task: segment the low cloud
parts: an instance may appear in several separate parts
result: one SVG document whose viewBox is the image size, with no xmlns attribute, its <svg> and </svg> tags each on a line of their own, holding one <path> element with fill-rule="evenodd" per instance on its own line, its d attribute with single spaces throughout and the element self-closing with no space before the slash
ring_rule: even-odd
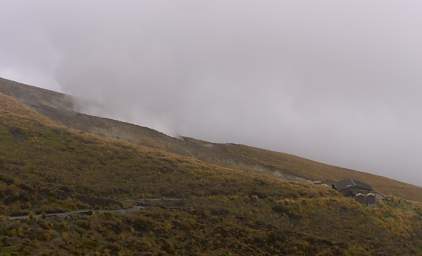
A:
<svg viewBox="0 0 422 256">
<path fill-rule="evenodd" d="M 420 64 L 422 60 L 421 4 L 414 1 L 364 1 L 326 0 L 320 1 L 232 0 L 200 1 L 196 0 L 112 1 L 62 1 L 42 0 L 32 3 L 20 0 L 2 0 L 0 11 L 0 75 L 45 87 L 63 91 L 96 103 L 82 106 L 88 112 L 153 127 L 172 135 L 182 134 L 220 142 L 238 142 L 284 151 L 343 166 L 369 171 L 422 185 L 422 159 L 418 156 L 422 143 L 420 114 L 422 94 Z"/>
</svg>

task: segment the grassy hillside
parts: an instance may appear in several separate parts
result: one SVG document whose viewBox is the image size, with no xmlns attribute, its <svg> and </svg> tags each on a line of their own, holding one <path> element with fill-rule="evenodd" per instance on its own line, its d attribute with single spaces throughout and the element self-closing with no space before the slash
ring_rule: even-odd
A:
<svg viewBox="0 0 422 256">
<path fill-rule="evenodd" d="M 0 216 L 0 255 L 275 255 L 422 255 L 422 209 L 417 205 L 398 199 L 391 199 L 374 208 L 367 208 L 327 188 L 298 182 L 285 182 L 263 173 L 224 168 L 191 158 L 102 138 L 69 130 L 59 125 L 19 103 L 15 99 L 0 94 Z M 95 214 L 91 216 L 80 216 L 69 219 L 47 218 L 35 218 L 19 221 L 10 221 L 7 216 L 79 209 L 114 209 L 132 206 L 138 199 L 163 197 L 179 198 L 184 203 L 178 208 L 153 207 L 139 212 L 119 215 L 115 214 Z"/>
<path fill-rule="evenodd" d="M 328 165 L 290 155 L 242 145 L 230 144 L 219 144 L 202 141 L 190 138 L 179 139 L 170 137 L 151 129 L 113 120 L 77 113 L 72 110 L 72 100 L 68 96 L 58 93 L 29 86 L 6 80 L 0 78 L 0 92 L 12 96 L 53 120 L 65 126 L 75 129 L 96 134 L 109 138 L 121 139 L 131 143 L 165 151 L 184 156 L 189 156 L 210 163 L 230 168 L 255 171 L 262 171 L 283 178 L 297 178 L 313 180 L 334 181 L 346 178 L 355 178 L 369 183 L 378 191 L 389 195 L 393 195 L 411 200 L 422 202 L 422 188 L 387 178 Z"/>
</svg>

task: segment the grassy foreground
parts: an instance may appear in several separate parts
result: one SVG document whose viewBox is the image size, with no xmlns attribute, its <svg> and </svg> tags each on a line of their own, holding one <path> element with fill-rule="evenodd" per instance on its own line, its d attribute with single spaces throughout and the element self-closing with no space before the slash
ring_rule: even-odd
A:
<svg viewBox="0 0 422 256">
<path fill-rule="evenodd" d="M 422 255 L 422 209 L 418 205 L 396 198 L 387 201 L 374 208 L 367 208 L 327 188 L 303 183 L 284 182 L 263 174 L 221 167 L 190 158 L 164 152 L 156 149 L 142 148 L 67 129 L 58 125 L 7 96 L 0 95 L 0 216 L 0 255 Z M 143 211 L 126 215 L 98 214 L 67 219 L 33 219 L 21 221 L 10 221 L 6 216 L 90 208 L 109 209 L 132 206 L 138 199 L 169 197 L 184 199 L 183 207 L 175 209 L 149 208 Z"/>
</svg>

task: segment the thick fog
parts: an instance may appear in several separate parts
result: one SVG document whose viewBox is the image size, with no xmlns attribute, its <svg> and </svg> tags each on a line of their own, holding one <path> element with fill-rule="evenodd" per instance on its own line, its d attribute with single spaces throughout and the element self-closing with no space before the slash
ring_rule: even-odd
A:
<svg viewBox="0 0 422 256">
<path fill-rule="evenodd" d="M 237 142 L 287 152 L 330 163 L 396 178 L 416 184 L 422 185 L 422 100 L 422 4 L 417 1 L 397 0 L 186 0 L 71 0 L 41 0 L 35 1 L 13 0 L 0 0 L 0 76 L 72 94 L 94 103 L 81 106 L 83 111 L 149 126 L 172 135 L 185 135 L 220 142 Z"/>
</svg>

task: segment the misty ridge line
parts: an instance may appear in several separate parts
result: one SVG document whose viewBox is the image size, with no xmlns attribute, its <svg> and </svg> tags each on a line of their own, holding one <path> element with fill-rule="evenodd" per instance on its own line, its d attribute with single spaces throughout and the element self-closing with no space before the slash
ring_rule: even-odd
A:
<svg viewBox="0 0 422 256">
<path fill-rule="evenodd" d="M 202 147 L 211 149 L 207 154 L 213 155 L 226 147 L 234 147 L 233 149 L 241 149 L 245 145 L 230 143 L 226 144 L 217 144 L 188 137 L 172 137 L 146 127 L 124 122 L 117 121 L 99 116 L 88 115 L 78 111 L 75 107 L 74 97 L 62 93 L 36 87 L 0 78 L 0 91 L 16 98 L 32 107 L 56 121 L 74 129 L 86 131 L 105 136 L 110 136 L 133 143 L 155 148 L 160 145 L 164 145 L 166 150 L 177 154 L 186 155 L 201 159 L 209 162 L 210 160 L 200 158 L 205 152 L 197 154 L 191 151 Z M 335 169 L 341 172 L 350 172 L 350 175 L 362 175 L 367 178 L 384 180 L 387 182 L 397 182 L 386 177 L 370 175 L 369 177 L 364 176 L 369 172 L 357 172 L 353 170 L 334 166 L 329 163 L 323 163 L 303 158 L 298 156 L 282 153 L 276 157 L 292 159 L 313 165 L 321 165 L 322 168 Z M 279 171 L 275 171 L 274 175 L 283 179 L 298 179 L 303 180 L 300 173 L 295 173 L 295 167 L 292 168 L 293 175 Z M 233 154 L 232 158 L 223 154 L 220 157 L 221 164 L 225 165 L 236 160 L 238 156 Z M 257 151 L 262 153 L 269 154 L 277 153 L 262 149 L 246 146 L 247 150 Z M 260 167 L 258 161 L 252 169 L 263 171 L 271 171 L 272 168 Z M 311 178 L 306 175 L 313 174 L 305 172 L 305 180 L 314 180 L 319 178 Z M 323 177 L 326 179 L 332 174 L 327 174 Z M 154 140 L 153 144 L 149 141 L 150 137 Z M 247 163 L 244 168 L 250 169 Z M 215 146 L 216 153 L 212 150 Z M 174 146 L 167 147 L 173 144 Z M 240 166 L 242 166 L 241 159 Z"/>
<path fill-rule="evenodd" d="M 109 4 L 98 0 L 76 4 L 64 4 L 49 0 L 43 0 L 42 4 L 12 2 L 0 11 L 0 31 L 4 36 L 0 46 L 0 75 L 16 80 L 37 84 L 84 99 L 78 106 L 80 111 L 147 126 L 173 136 L 182 134 L 217 142 L 231 141 L 304 156 L 308 158 L 360 170 L 364 170 L 422 185 L 422 160 L 419 156 L 422 123 L 416 117 L 420 115 L 421 103 L 419 99 L 422 92 L 419 83 L 422 79 L 419 69 L 422 53 L 419 46 L 422 42 L 420 4 L 407 1 L 388 3 L 380 0 L 372 1 L 286 1 L 269 0 L 258 4 L 251 0 L 233 0 L 206 2 L 187 0 L 174 2 L 162 1 L 127 1 Z"/>
</svg>

